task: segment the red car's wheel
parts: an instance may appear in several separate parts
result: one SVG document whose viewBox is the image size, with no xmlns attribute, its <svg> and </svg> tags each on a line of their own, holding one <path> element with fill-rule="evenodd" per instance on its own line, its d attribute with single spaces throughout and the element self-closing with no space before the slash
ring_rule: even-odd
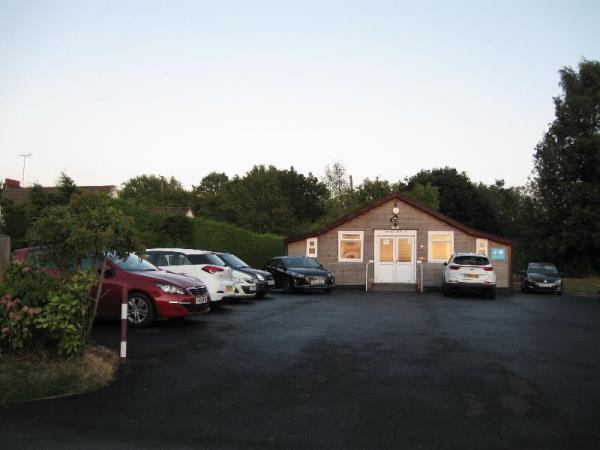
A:
<svg viewBox="0 0 600 450">
<path fill-rule="evenodd" d="M 153 322 L 155 314 L 154 306 L 152 302 L 145 294 L 135 292 L 130 294 L 129 293 L 128 304 L 128 323 L 132 326 L 140 328 L 148 326 Z"/>
</svg>

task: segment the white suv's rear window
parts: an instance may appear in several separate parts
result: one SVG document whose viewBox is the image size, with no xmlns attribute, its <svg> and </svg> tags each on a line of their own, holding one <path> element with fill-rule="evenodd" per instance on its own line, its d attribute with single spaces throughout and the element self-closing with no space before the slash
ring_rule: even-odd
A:
<svg viewBox="0 0 600 450">
<path fill-rule="evenodd" d="M 480 256 L 456 256 L 453 261 L 454 264 L 462 265 L 481 266 L 485 266 L 490 264 L 488 258 Z"/>
</svg>

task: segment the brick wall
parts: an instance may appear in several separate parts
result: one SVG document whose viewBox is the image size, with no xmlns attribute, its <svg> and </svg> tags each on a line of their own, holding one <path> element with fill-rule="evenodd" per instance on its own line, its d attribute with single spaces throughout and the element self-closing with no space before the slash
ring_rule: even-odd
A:
<svg viewBox="0 0 600 450">
<path fill-rule="evenodd" d="M 395 201 L 392 200 L 357 217 L 332 230 L 318 236 L 318 260 L 336 275 L 336 282 L 340 285 L 363 285 L 365 281 L 365 270 L 367 262 L 374 259 L 374 231 L 390 229 L 390 220 Z M 443 264 L 426 262 L 428 254 L 428 231 L 454 231 L 454 252 L 476 252 L 476 237 L 468 234 L 422 211 L 402 202 L 398 201 L 397 205 L 400 210 L 398 224 L 400 229 L 417 230 L 417 258 L 424 258 L 423 277 L 425 286 L 441 286 Z M 363 262 L 338 262 L 338 231 L 364 231 Z M 488 240 L 488 252 L 493 247 L 504 248 L 507 255 L 507 261 L 492 261 L 497 274 L 497 287 L 502 288 L 509 287 L 510 246 Z M 296 256 L 306 254 L 306 240 L 288 243 L 287 255 Z M 369 277 L 373 278 L 372 264 L 369 273 Z M 419 268 L 417 264 L 417 280 L 419 280 Z"/>
</svg>

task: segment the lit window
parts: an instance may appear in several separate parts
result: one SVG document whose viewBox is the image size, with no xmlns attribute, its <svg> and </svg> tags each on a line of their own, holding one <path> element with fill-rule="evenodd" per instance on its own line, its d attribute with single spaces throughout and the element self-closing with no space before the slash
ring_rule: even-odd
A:
<svg viewBox="0 0 600 450">
<path fill-rule="evenodd" d="M 487 256 L 488 254 L 488 240 L 486 239 L 476 239 L 476 253 L 482 254 Z"/>
<path fill-rule="evenodd" d="M 317 238 L 310 238 L 306 240 L 306 256 L 316 258 L 318 255 L 318 242 Z"/>
<path fill-rule="evenodd" d="M 428 231 L 428 262 L 446 262 L 454 252 L 454 231 Z"/>
<path fill-rule="evenodd" d="M 412 238 L 399 238 L 397 242 L 398 246 L 397 252 L 398 254 L 398 262 L 412 262 L 413 252 L 413 242 Z"/>
<path fill-rule="evenodd" d="M 380 238 L 379 241 L 379 262 L 394 262 L 394 257 L 393 238 Z"/>
<path fill-rule="evenodd" d="M 338 231 L 338 261 L 343 262 L 363 262 L 363 249 L 364 231 Z"/>
</svg>

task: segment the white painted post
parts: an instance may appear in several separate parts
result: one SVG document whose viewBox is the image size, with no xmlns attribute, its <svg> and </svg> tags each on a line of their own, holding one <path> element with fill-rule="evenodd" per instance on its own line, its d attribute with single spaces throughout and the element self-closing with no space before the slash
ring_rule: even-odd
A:
<svg viewBox="0 0 600 450">
<path fill-rule="evenodd" d="M 369 260 L 366 265 L 365 274 L 365 292 L 369 291 L 368 290 L 368 272 L 369 264 L 373 264 L 374 262 L 374 260 Z"/>
<path fill-rule="evenodd" d="M 122 292 L 121 309 L 121 332 L 120 355 L 120 362 L 125 364 L 127 353 L 127 328 L 128 322 L 127 318 L 128 314 L 128 291 L 127 286 L 123 286 Z"/>
</svg>

